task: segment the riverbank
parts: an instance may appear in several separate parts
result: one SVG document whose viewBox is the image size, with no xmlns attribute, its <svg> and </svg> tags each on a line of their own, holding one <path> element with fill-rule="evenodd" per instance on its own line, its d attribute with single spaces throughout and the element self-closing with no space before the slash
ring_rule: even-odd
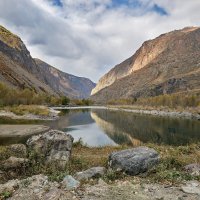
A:
<svg viewBox="0 0 200 200">
<path fill-rule="evenodd" d="M 184 118 L 187 119 L 200 120 L 200 107 L 195 108 L 177 109 L 171 109 L 167 107 L 160 107 L 158 108 L 146 106 L 139 106 L 121 105 L 110 105 L 106 106 L 84 106 L 64 107 L 51 107 L 52 109 L 57 110 L 67 110 L 86 109 L 106 109 L 115 111 L 119 111 L 130 112 L 138 114 L 152 115 L 162 117 Z"/>
<path fill-rule="evenodd" d="M 122 105 L 94 106 L 72 106 L 74 107 L 66 106 L 58 107 L 36 106 L 32 106 L 20 105 L 22 106 L 9 107 L 1 108 L 0 111 L 0 117 L 2 117 L 19 120 L 24 120 L 22 119 L 29 120 L 55 120 L 59 118 L 59 115 L 60 111 L 65 110 L 87 109 L 106 109 L 115 111 L 119 111 L 130 112 L 138 114 L 152 115 L 161 117 L 182 118 L 196 120 L 200 120 L 200 107 L 195 108 L 175 109 L 171 109 L 167 107 L 161 107 L 157 108 L 148 106 L 138 106 Z"/>
<path fill-rule="evenodd" d="M 153 148 L 160 154 L 160 162 L 157 167 L 145 173 L 135 176 L 130 176 L 121 172 L 109 170 L 100 178 L 98 177 L 87 180 L 81 182 L 80 186 L 70 191 L 64 188 L 62 181 L 65 176 L 69 175 L 73 175 L 78 172 L 99 166 L 108 168 L 108 161 L 109 155 L 113 152 L 129 148 L 129 146 L 105 147 L 92 148 L 85 146 L 83 146 L 81 142 L 78 142 L 73 145 L 71 158 L 65 170 L 58 170 L 56 166 L 52 165 L 45 166 L 38 160 L 34 163 L 35 155 L 29 151 L 29 163 L 21 172 L 21 174 L 13 176 L 11 172 L 9 179 L 19 179 L 8 182 L 6 186 L 0 185 L 0 189 L 7 187 L 12 189 L 0 195 L 2 199 L 7 199 L 8 196 L 12 199 L 24 197 L 28 194 L 33 199 L 39 195 L 43 196 L 44 199 L 48 197 L 54 199 L 58 196 L 62 199 L 91 200 L 107 200 L 116 199 L 114 200 L 126 199 L 147 200 L 167 199 L 199 200 L 199 185 L 200 178 L 199 174 L 193 174 L 185 170 L 185 165 L 193 163 L 200 162 L 200 156 L 199 154 L 200 144 L 193 144 L 186 146 L 175 147 L 150 144 L 146 144 L 147 147 Z M 27 160 L 27 154 L 23 147 L 18 144 L 18 146 L 15 145 L 0 147 L 0 161 L 5 160 L 12 156 L 20 157 Z M 2 184 L 3 175 L 1 169 L 0 178 Z M 7 181 L 4 178 L 4 183 Z"/>
<path fill-rule="evenodd" d="M 108 109 L 113 110 L 118 110 L 127 112 L 131 112 L 139 114 L 144 114 L 158 116 L 164 117 L 183 118 L 196 120 L 200 120 L 200 107 L 195 108 L 177 109 L 171 109 L 167 107 L 160 107 L 158 108 L 146 106 L 139 106 L 121 105 L 110 106 L 112 105 L 108 106 Z"/>
<path fill-rule="evenodd" d="M 46 106 L 28 105 L 18 105 L 20 106 L 4 107 L 0 108 L 0 117 L 4 118 L 8 118 L 18 120 L 44 120 L 42 121 L 49 120 L 55 120 L 59 118 L 59 111 L 53 109 Z"/>
</svg>

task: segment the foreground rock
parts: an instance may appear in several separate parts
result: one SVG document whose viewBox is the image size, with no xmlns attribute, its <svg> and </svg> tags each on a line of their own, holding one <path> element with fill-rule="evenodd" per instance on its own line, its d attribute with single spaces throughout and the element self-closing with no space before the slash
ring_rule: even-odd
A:
<svg viewBox="0 0 200 200">
<path fill-rule="evenodd" d="M 5 170 L 12 170 L 10 169 L 15 170 L 20 169 L 20 170 L 26 167 L 27 167 L 29 160 L 24 158 L 19 158 L 11 156 L 12 157 L 10 157 L 6 160 L 0 163 L 0 166 Z"/>
<path fill-rule="evenodd" d="M 20 157 L 26 157 L 27 155 L 27 150 L 25 145 L 23 144 L 11 144 L 13 145 L 9 145 L 8 148 L 9 150 L 15 154 L 18 154 L 22 156 Z"/>
<path fill-rule="evenodd" d="M 10 200 L 38 200 L 36 199 L 45 200 L 69 200 L 74 199 L 76 200 L 76 198 L 73 194 L 69 192 L 64 189 L 60 189 L 60 185 L 56 182 L 50 182 L 46 176 L 42 175 L 38 175 L 22 180 L 12 180 L 8 182 L 5 184 L 0 185 L 0 194 L 7 193 L 11 194 Z"/>
<path fill-rule="evenodd" d="M 184 168 L 184 170 L 193 176 L 199 176 L 200 174 L 200 164 L 194 163 L 192 164 L 186 165 Z"/>
<path fill-rule="evenodd" d="M 83 180 L 87 180 L 91 178 L 97 178 L 103 176 L 105 174 L 106 170 L 104 167 L 95 167 L 91 168 L 85 171 L 81 172 L 77 172 L 74 177 L 78 180 L 80 181 Z"/>
<path fill-rule="evenodd" d="M 62 182 L 62 186 L 68 190 L 72 190 L 78 188 L 80 186 L 80 182 L 73 178 L 71 175 L 67 175 L 63 180 Z"/>
<path fill-rule="evenodd" d="M 61 131 L 55 130 L 51 130 L 47 132 L 46 133 L 34 136 L 30 138 L 27 142 L 28 147 L 34 152 L 41 156 L 45 158 L 47 163 L 49 163 L 56 162 L 56 163 L 59 167 L 64 168 L 68 162 L 70 158 L 73 141 L 73 137 Z"/>
<path fill-rule="evenodd" d="M 129 150 L 124 150 L 110 154 L 109 159 L 109 166 L 113 169 L 119 171 L 123 171 L 130 175 L 136 175 L 140 173 L 143 173 L 150 169 L 158 164 L 159 160 L 159 156 L 157 152 L 153 149 L 146 147 L 137 147 L 139 148 L 127 149 Z"/>
<path fill-rule="evenodd" d="M 101 181 L 96 185 L 87 186 L 84 191 L 83 196 L 79 199 L 84 200 L 199 200 L 200 196 L 197 194 L 191 194 L 183 192 L 180 187 L 170 186 L 159 184 L 152 184 L 142 183 L 139 181 L 135 181 L 131 180 L 133 181 L 118 181 L 114 183 L 116 184 L 105 184 L 105 183 Z"/>
<path fill-rule="evenodd" d="M 182 186 L 182 188 L 181 188 L 183 192 L 190 194 L 196 194 L 200 195 L 200 184 L 198 181 L 189 181 L 185 184 L 187 185 Z M 199 195 L 199 200 L 200 198 L 200 197 Z"/>
<path fill-rule="evenodd" d="M 29 136 L 42 133 L 48 131 L 49 129 L 49 127 L 41 125 L 0 125 L 0 137 L 20 137 Z"/>
</svg>

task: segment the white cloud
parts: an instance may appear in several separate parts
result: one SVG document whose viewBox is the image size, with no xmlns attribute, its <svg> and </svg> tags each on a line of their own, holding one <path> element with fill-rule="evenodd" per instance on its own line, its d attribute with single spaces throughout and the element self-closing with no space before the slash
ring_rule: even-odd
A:
<svg viewBox="0 0 200 200">
<path fill-rule="evenodd" d="M 0 0 L 0 23 L 20 36 L 27 46 L 33 57 L 37 57 L 64 71 L 75 75 L 88 77 L 95 81 L 112 67 L 130 56 L 134 53 L 145 40 L 154 38 L 162 33 L 187 26 L 198 26 L 200 15 L 200 0 L 194 0 L 190 1 L 184 0 L 138 0 L 142 5 L 134 7 L 125 5 L 112 7 L 112 0 L 61 0 L 63 7 L 54 6 L 49 0 Z M 168 15 L 161 16 L 151 9 L 155 4 L 165 9 Z M 129 0 L 133 2 L 137 0 Z"/>
</svg>

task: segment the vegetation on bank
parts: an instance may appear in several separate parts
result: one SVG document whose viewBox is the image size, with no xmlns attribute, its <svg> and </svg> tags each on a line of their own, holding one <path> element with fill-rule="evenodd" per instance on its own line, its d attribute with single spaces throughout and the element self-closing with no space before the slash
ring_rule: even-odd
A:
<svg viewBox="0 0 200 200">
<path fill-rule="evenodd" d="M 0 107 L 10 106 L 25 105 L 43 105 L 56 106 L 60 106 L 65 105 L 63 106 L 70 105 L 91 105 L 93 102 L 87 99 L 78 100 L 76 99 L 69 99 L 68 97 L 64 96 L 58 97 L 60 96 L 51 96 L 44 93 L 36 93 L 35 91 L 28 89 L 27 88 L 22 90 L 16 89 L 11 88 L 1 83 L 0 84 Z M 12 109 L 15 110 L 17 109 Z"/>
<path fill-rule="evenodd" d="M 191 94 L 181 93 L 178 93 L 174 94 L 169 94 L 161 95 L 153 97 L 141 98 L 124 99 L 112 100 L 107 103 L 110 105 L 129 105 L 146 106 L 159 107 L 163 106 L 164 107 L 173 108 L 177 109 L 177 108 L 196 107 L 200 107 L 200 93 Z"/>
<path fill-rule="evenodd" d="M 49 116 L 50 114 L 50 112 L 48 108 L 44 106 L 30 105 L 21 105 L 17 106 L 8 106 L 3 108 L 4 112 L 5 111 L 11 112 L 17 115 L 23 115 L 30 114 L 42 116 Z"/>
</svg>

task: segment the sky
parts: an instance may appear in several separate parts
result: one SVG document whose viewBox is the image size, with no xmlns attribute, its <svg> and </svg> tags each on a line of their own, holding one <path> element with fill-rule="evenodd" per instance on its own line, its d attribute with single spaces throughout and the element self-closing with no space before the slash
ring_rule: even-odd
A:
<svg viewBox="0 0 200 200">
<path fill-rule="evenodd" d="M 117 64 L 121 62 L 134 54 L 144 41 L 155 38 L 163 33 L 189 26 L 200 26 L 200 0 L 0 0 L 0 24 L 21 37 L 33 57 L 38 58 L 65 72 L 73 74 L 77 76 L 86 77 L 95 82 L 102 76 Z"/>
</svg>

